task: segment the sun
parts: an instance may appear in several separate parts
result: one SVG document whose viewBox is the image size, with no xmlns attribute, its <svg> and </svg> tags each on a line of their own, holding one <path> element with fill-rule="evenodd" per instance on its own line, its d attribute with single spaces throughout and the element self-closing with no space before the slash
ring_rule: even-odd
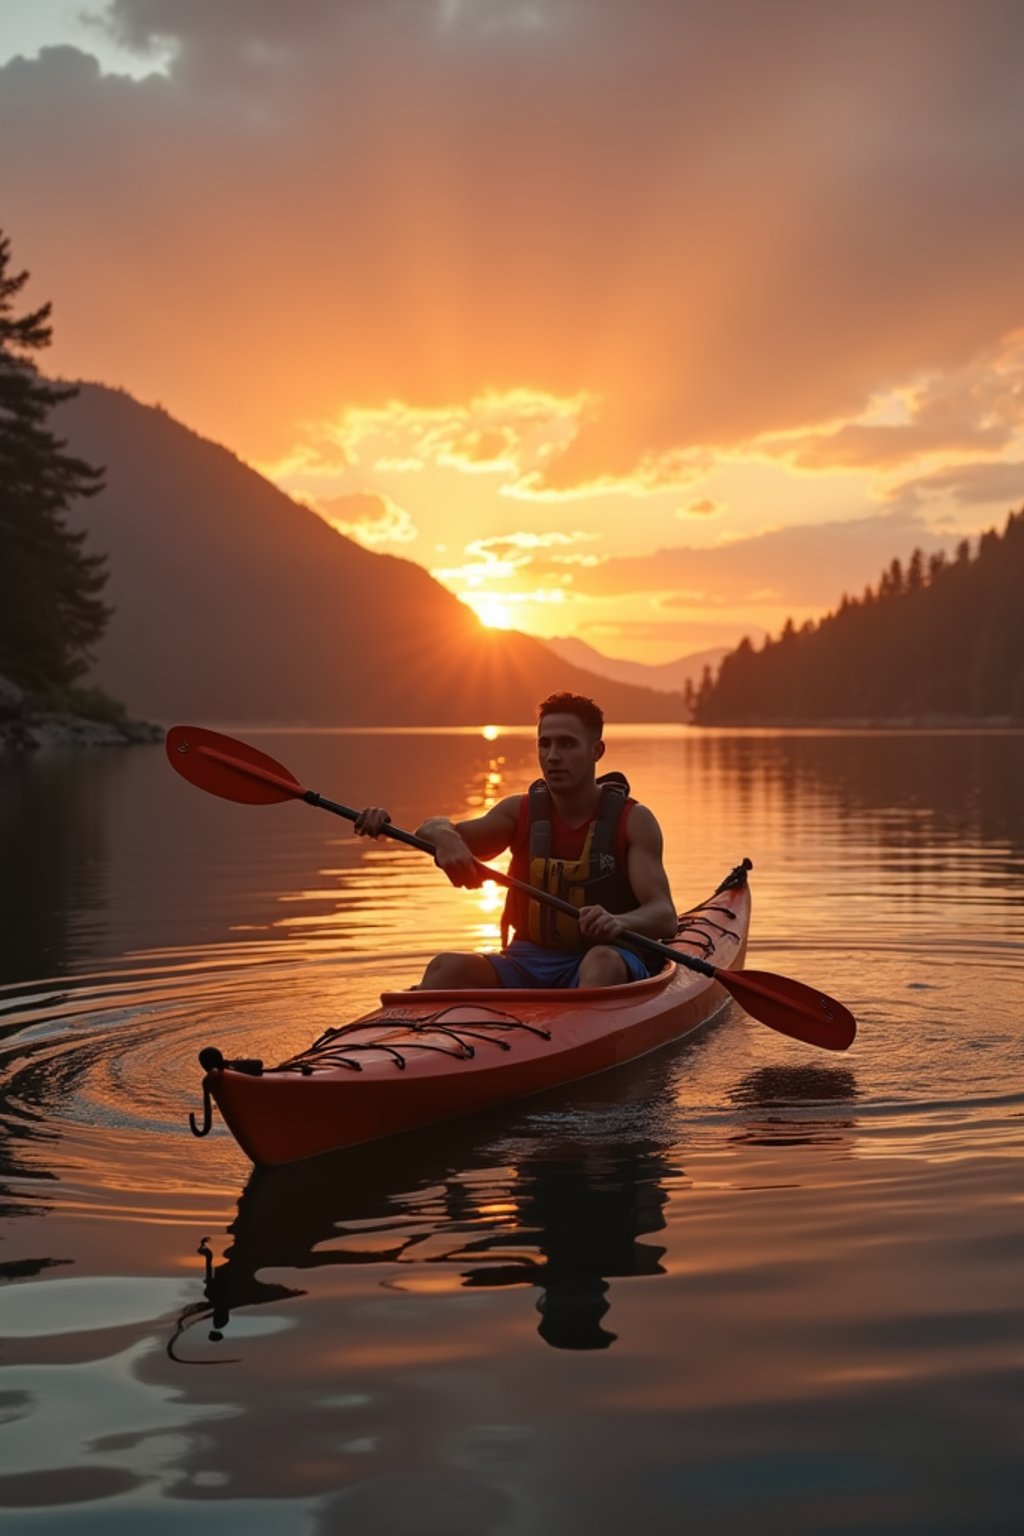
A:
<svg viewBox="0 0 1024 1536">
<path fill-rule="evenodd" d="M 465 595 L 464 600 L 473 610 L 483 625 L 490 628 L 501 629 L 510 629 L 512 625 L 512 614 L 508 603 L 495 593 L 485 592 L 476 592 Z"/>
</svg>

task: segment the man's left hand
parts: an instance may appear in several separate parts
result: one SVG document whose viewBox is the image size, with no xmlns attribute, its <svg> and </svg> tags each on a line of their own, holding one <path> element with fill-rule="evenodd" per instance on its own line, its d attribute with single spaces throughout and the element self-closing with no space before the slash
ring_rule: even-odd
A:
<svg viewBox="0 0 1024 1536">
<path fill-rule="evenodd" d="M 594 943 L 604 943 L 615 944 L 627 927 L 620 917 L 609 912 L 600 905 L 589 905 L 580 908 L 579 923 L 581 932 L 586 939 Z"/>
</svg>

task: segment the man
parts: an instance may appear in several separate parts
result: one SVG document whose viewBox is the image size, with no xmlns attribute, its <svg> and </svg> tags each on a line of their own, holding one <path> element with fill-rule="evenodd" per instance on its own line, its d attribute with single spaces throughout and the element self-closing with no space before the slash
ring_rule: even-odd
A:
<svg viewBox="0 0 1024 1536">
<path fill-rule="evenodd" d="M 657 967 L 616 941 L 626 929 L 663 941 L 676 934 L 676 913 L 664 867 L 662 831 L 651 811 L 629 798 L 629 787 L 620 773 L 598 778 L 596 768 L 605 751 L 602 710 L 590 699 L 569 693 L 553 693 L 538 708 L 537 752 L 542 776 L 526 794 L 507 796 L 483 815 L 455 825 L 445 817 L 429 817 L 416 832 L 435 846 L 437 863 L 455 886 L 478 887 L 483 877 L 477 864 L 512 848 L 511 876 L 560 896 L 579 908 L 579 921 L 510 889 L 502 929 L 514 928 L 515 938 L 499 953 L 442 953 L 429 962 L 419 987 L 424 989 L 607 986 L 645 977 Z M 389 816 L 381 807 L 368 807 L 354 823 L 358 834 L 377 838 Z"/>
</svg>

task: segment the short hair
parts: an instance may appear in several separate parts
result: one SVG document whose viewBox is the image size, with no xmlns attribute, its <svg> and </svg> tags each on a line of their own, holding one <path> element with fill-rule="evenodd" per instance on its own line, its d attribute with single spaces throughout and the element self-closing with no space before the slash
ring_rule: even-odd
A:
<svg viewBox="0 0 1024 1536">
<path fill-rule="evenodd" d="M 599 740 L 603 734 L 604 715 L 602 709 L 590 698 L 569 692 L 554 692 L 542 701 L 537 708 L 538 723 L 548 714 L 568 714 L 576 716 L 584 726 L 595 734 Z"/>
</svg>

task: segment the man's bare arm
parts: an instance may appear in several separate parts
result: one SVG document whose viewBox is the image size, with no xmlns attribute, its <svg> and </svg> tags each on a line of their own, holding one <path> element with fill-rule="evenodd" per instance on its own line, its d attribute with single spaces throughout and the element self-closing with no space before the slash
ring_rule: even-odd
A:
<svg viewBox="0 0 1024 1536">
<path fill-rule="evenodd" d="M 435 860 L 454 885 L 474 888 L 482 882 L 476 862 L 494 858 L 510 846 L 515 833 L 521 797 L 516 795 L 504 798 L 483 815 L 457 824 L 444 817 L 430 817 L 416 829 L 416 835 L 432 843 L 436 848 Z"/>
<path fill-rule="evenodd" d="M 663 837 L 657 820 L 646 807 L 638 804 L 631 809 L 627 830 L 627 876 L 638 901 L 637 907 L 628 912 L 612 914 L 598 905 L 581 908 L 580 927 L 585 937 L 592 942 L 613 943 L 627 929 L 661 941 L 666 941 L 674 936 L 677 928 L 677 915 L 663 861 Z"/>
</svg>

